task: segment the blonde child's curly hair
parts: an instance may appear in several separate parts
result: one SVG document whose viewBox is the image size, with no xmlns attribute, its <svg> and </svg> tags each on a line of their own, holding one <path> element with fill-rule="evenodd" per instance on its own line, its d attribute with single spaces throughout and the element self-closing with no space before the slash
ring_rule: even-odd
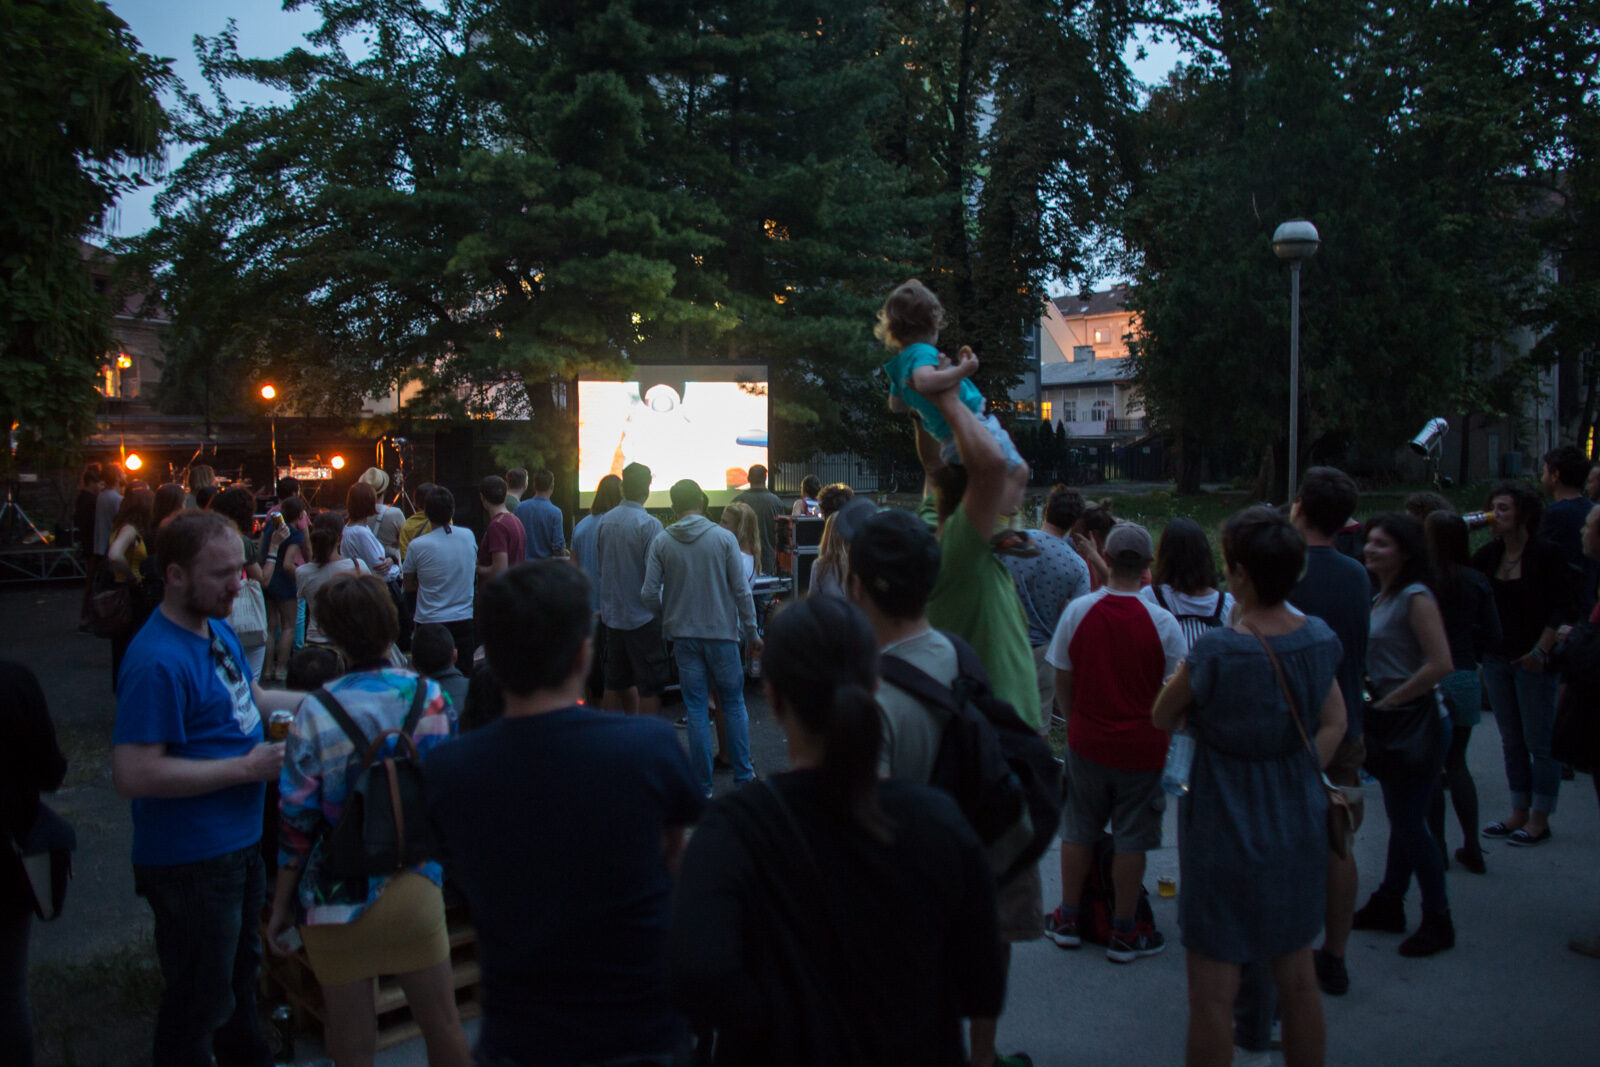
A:
<svg viewBox="0 0 1600 1067">
<path fill-rule="evenodd" d="M 913 278 L 902 283 L 891 292 L 878 314 L 878 319 L 873 335 L 886 344 L 901 347 L 916 340 L 935 338 L 945 323 L 944 310 L 937 296 L 917 279 Z"/>
</svg>

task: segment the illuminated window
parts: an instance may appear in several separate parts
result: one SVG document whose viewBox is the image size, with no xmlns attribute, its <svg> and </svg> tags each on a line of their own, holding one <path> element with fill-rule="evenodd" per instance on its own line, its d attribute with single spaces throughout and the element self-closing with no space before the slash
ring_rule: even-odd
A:
<svg viewBox="0 0 1600 1067">
<path fill-rule="evenodd" d="M 1040 415 L 1041 421 L 1048 422 L 1052 420 L 1053 408 L 1052 402 L 1041 402 L 1040 409 Z"/>
<path fill-rule="evenodd" d="M 1097 329 L 1093 331 L 1095 345 L 1107 342 L 1107 332 L 1103 329 Z"/>
</svg>

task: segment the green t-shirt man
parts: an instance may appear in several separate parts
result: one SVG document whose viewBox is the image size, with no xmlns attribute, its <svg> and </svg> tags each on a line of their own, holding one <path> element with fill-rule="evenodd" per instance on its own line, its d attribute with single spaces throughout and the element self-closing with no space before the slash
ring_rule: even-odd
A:
<svg viewBox="0 0 1600 1067">
<path fill-rule="evenodd" d="M 941 564 L 927 607 L 927 618 L 934 627 L 956 633 L 974 647 L 989 673 L 991 686 L 996 695 L 1012 704 L 1025 723 L 1038 731 L 1041 719 L 1035 667 L 1028 638 L 1027 621 L 1010 573 L 992 551 L 989 536 L 974 530 L 963 507 L 958 507 L 945 522 L 940 536 Z M 931 498 L 926 498 L 920 511 L 925 520 L 935 515 Z"/>
</svg>

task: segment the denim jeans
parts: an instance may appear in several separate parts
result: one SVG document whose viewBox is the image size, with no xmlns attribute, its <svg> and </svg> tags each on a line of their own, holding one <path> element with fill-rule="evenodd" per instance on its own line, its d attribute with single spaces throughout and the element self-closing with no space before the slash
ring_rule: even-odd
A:
<svg viewBox="0 0 1600 1067">
<path fill-rule="evenodd" d="M 135 886 L 154 912 L 156 949 L 165 985 L 155 1027 L 153 1063 L 160 1067 L 269 1067 L 272 1058 L 261 1034 L 255 1006 L 255 989 L 262 956 L 258 925 L 266 891 L 259 847 L 252 846 L 196 863 L 162 867 L 134 866 Z"/>
<path fill-rule="evenodd" d="M 1414 873 L 1420 890 L 1423 914 L 1442 915 L 1449 911 L 1441 845 L 1428 826 L 1427 820 L 1434 796 L 1441 786 L 1441 772 L 1453 730 L 1447 715 L 1437 719 L 1433 762 L 1428 768 L 1414 775 L 1379 779 L 1386 814 L 1390 824 L 1385 873 L 1374 895 L 1389 898 L 1404 898 Z"/>
<path fill-rule="evenodd" d="M 728 750 L 723 756 L 731 763 L 736 784 L 741 784 L 755 777 L 750 761 L 747 711 L 744 700 L 744 674 L 738 641 L 729 640 L 681 638 L 674 640 L 673 647 L 688 723 L 691 768 L 705 797 L 713 794 L 712 742 L 708 708 L 709 686 L 715 685 L 725 726 Z"/>
<path fill-rule="evenodd" d="M 1508 787 L 1513 809 L 1529 809 L 1548 814 L 1555 811 L 1561 776 L 1560 763 L 1550 757 L 1559 675 L 1532 672 L 1513 666 L 1504 657 L 1485 657 L 1482 666 L 1483 679 L 1500 733 Z"/>
</svg>

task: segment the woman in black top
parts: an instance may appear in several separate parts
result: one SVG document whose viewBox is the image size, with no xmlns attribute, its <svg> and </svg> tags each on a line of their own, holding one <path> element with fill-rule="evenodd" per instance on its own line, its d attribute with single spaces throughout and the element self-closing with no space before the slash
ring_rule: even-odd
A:
<svg viewBox="0 0 1600 1067">
<path fill-rule="evenodd" d="M 776 719 L 788 739 L 793 770 L 744 787 L 713 804 L 691 839 L 682 865 L 668 945 L 668 978 L 677 1002 L 702 1030 L 716 1028 L 716 1064 L 786 1065 L 911 1063 L 928 1066 L 965 1064 L 960 1018 L 996 1016 L 1005 997 L 994 885 L 978 841 L 950 797 L 920 784 L 876 779 L 881 726 L 875 700 L 876 648 L 871 629 L 859 609 L 841 598 L 822 597 L 795 604 L 777 615 L 767 632 L 762 679 Z"/>
<path fill-rule="evenodd" d="M 1554 812 L 1560 781 L 1560 764 L 1549 756 L 1558 678 L 1544 668 L 1560 627 L 1577 619 L 1577 590 L 1561 550 L 1538 537 L 1543 503 L 1530 485 L 1506 482 L 1492 490 L 1489 500 L 1494 538 L 1473 556 L 1473 566 L 1490 579 L 1502 632 L 1501 640 L 1483 657 L 1482 676 L 1499 727 L 1513 812 L 1507 819 L 1488 824 L 1482 836 L 1526 847 L 1550 840 L 1549 815 Z"/>
<path fill-rule="evenodd" d="M 1482 687 L 1478 672 L 1479 659 L 1484 650 L 1499 643 L 1502 635 L 1492 589 L 1487 579 L 1471 567 L 1466 522 L 1451 510 L 1436 510 L 1427 516 L 1425 526 L 1427 542 L 1436 567 L 1438 598 L 1452 657 L 1452 671 L 1437 687 L 1448 703 L 1453 732 L 1445 763 L 1444 779 L 1464 837 L 1464 845 L 1454 853 L 1458 862 L 1472 873 L 1485 873 L 1486 865 L 1477 834 L 1479 808 L 1476 787 L 1465 758 L 1471 734 L 1480 717 Z M 1428 824 L 1446 853 L 1443 792 L 1435 792 Z"/>
<path fill-rule="evenodd" d="M 68 764 L 59 749 L 43 693 L 33 672 L 20 664 L 0 661 L 0 766 L 0 820 L 9 839 L 20 842 L 29 832 L 38 816 L 41 793 L 59 788 Z M 14 1067 L 32 1067 L 33 1039 L 27 988 L 27 949 L 33 909 L 31 896 L 22 867 L 9 843 L 0 847 L 0 1052 Z"/>
</svg>

